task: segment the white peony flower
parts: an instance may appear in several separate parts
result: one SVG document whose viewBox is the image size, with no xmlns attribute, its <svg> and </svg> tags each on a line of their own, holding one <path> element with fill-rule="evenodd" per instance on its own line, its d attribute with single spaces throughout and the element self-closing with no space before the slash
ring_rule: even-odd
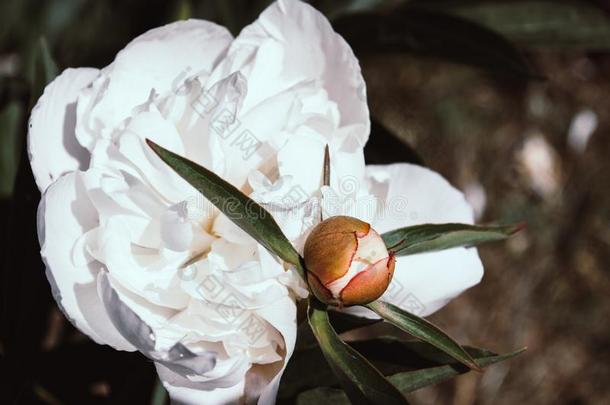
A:
<svg viewBox="0 0 610 405">
<path fill-rule="evenodd" d="M 145 137 L 208 168 L 267 207 L 300 250 L 310 229 L 321 215 L 350 214 L 369 222 L 380 232 L 422 222 L 472 222 L 472 211 L 459 192 L 430 170 L 407 164 L 365 167 L 362 148 L 369 134 L 369 117 L 359 65 L 347 43 L 333 31 L 328 21 L 309 5 L 296 1 L 277 1 L 234 39 L 226 29 L 208 21 L 188 20 L 153 29 L 130 42 L 105 69 L 67 69 L 48 86 L 31 114 L 28 142 L 32 171 L 43 195 L 39 210 L 38 227 L 41 251 L 56 301 L 75 326 L 99 343 L 130 351 L 139 350 L 153 361 L 173 400 L 178 402 L 216 404 L 258 399 L 259 404 L 273 403 L 284 367 L 292 354 L 296 337 L 296 300 L 307 296 L 306 287 L 297 274 L 246 235 L 160 160 L 145 144 Z M 425 316 L 480 280 L 483 271 L 475 249 L 453 249 L 398 258 L 393 282 L 384 298 Z M 328 143 L 331 156 L 331 187 L 321 187 L 323 152 Z"/>
</svg>

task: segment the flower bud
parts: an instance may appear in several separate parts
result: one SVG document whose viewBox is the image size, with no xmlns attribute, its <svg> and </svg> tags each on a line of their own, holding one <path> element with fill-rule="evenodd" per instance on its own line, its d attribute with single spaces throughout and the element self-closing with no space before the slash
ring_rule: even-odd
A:
<svg viewBox="0 0 610 405">
<path fill-rule="evenodd" d="M 395 258 L 393 253 L 389 253 L 380 235 L 367 223 L 352 217 L 342 216 L 336 216 L 323 221 L 315 227 L 307 238 L 304 249 L 304 258 L 309 286 L 315 296 L 321 301 L 327 304 L 340 306 L 363 305 L 371 302 L 380 297 L 386 290 L 392 278 L 395 264 Z"/>
</svg>

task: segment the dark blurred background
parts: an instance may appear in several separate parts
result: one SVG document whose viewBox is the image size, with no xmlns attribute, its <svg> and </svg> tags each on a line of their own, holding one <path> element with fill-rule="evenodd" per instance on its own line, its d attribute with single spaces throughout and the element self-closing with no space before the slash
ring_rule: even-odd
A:
<svg viewBox="0 0 610 405">
<path fill-rule="evenodd" d="M 363 68 L 374 127 L 366 153 L 370 163 L 419 162 L 441 173 L 467 194 L 480 222 L 528 222 L 528 228 L 508 241 L 479 248 L 486 270 L 484 281 L 431 318 L 461 341 L 503 353 L 526 345 L 530 349 L 518 358 L 489 368 L 484 374 L 470 373 L 409 396 L 415 404 L 610 404 L 610 136 L 610 7 L 603 1 L 433 1 L 331 0 L 311 2 L 325 13 L 353 47 Z M 65 67 L 108 65 L 129 40 L 155 26 L 190 17 L 209 19 L 227 26 L 234 34 L 256 17 L 269 1 L 55 0 L 3 0 L 0 4 L 0 129 L 1 331 L 2 403 L 45 404 L 165 403 L 166 397 L 156 381 L 153 365 L 138 354 L 118 352 L 91 342 L 66 321 L 52 299 L 38 253 L 35 214 L 39 198 L 25 153 L 26 124 L 30 109 L 48 80 Z"/>
</svg>

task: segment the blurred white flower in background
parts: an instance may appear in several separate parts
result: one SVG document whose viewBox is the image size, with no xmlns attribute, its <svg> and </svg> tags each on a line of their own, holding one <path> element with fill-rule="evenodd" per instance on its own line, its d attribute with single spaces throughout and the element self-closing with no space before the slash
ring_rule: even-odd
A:
<svg viewBox="0 0 610 405">
<path fill-rule="evenodd" d="M 479 220 L 484 214 L 487 203 L 487 194 L 484 187 L 479 181 L 473 180 L 466 184 L 464 188 L 464 193 L 466 200 L 473 208 L 476 220 Z"/>
<path fill-rule="evenodd" d="M 560 171 L 557 153 L 541 134 L 537 133 L 533 133 L 525 141 L 518 155 L 518 160 L 532 189 L 542 197 L 551 197 L 558 189 L 560 181 Z"/>
<path fill-rule="evenodd" d="M 592 110 L 586 109 L 578 112 L 572 119 L 568 132 L 568 144 L 574 151 L 580 154 L 584 152 L 591 136 L 598 126 L 598 117 Z"/>
</svg>

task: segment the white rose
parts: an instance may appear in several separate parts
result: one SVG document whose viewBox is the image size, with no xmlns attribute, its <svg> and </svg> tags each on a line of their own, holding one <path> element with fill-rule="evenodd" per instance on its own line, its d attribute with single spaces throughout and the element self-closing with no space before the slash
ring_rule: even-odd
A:
<svg viewBox="0 0 610 405">
<path fill-rule="evenodd" d="M 304 285 L 297 275 L 238 228 L 155 156 L 144 142 L 145 137 L 208 168 L 266 206 L 299 249 L 320 212 L 352 214 L 370 222 L 380 232 L 417 222 L 472 222 L 472 212 L 459 192 L 432 171 L 408 164 L 365 168 L 362 150 L 369 133 L 369 117 L 359 65 L 347 43 L 333 31 L 327 20 L 309 5 L 296 1 L 277 1 L 234 40 L 226 29 L 207 21 L 189 20 L 154 29 L 135 39 L 103 70 L 89 68 L 67 69 L 48 86 L 31 114 L 28 145 L 33 173 L 43 195 L 39 211 L 39 237 L 48 277 L 59 305 L 73 324 L 97 342 L 122 350 L 138 350 L 155 362 L 160 376 L 173 399 L 184 403 L 224 403 L 257 398 L 260 404 L 273 403 L 284 367 L 292 354 L 296 337 L 296 300 L 307 295 Z M 386 293 L 388 299 L 412 310 L 413 298 L 423 307 L 421 314 L 429 314 L 481 278 L 482 268 L 475 250 L 458 248 L 440 252 L 398 258 L 393 286 Z M 323 151 L 327 143 L 332 157 L 331 183 L 337 186 L 321 188 Z M 391 205 L 406 198 L 410 217 L 393 216 Z M 323 194 L 322 206 L 309 204 Z M 347 178 L 357 189 L 346 187 Z M 365 212 L 357 212 L 365 200 Z"/>
</svg>

